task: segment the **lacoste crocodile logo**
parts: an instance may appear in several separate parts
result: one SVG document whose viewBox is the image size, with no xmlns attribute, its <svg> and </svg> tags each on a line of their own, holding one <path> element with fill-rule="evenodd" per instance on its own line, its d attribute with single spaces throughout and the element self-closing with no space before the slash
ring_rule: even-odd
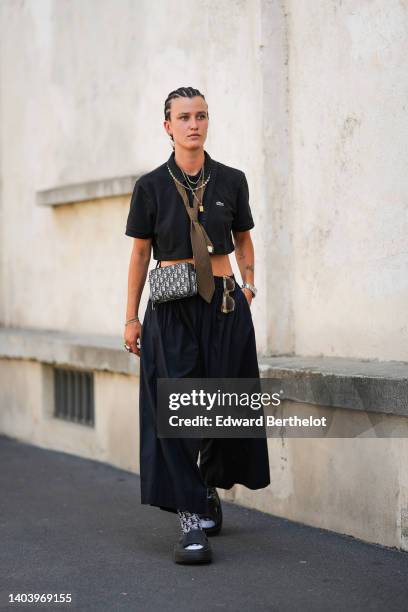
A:
<svg viewBox="0 0 408 612">
<path fill-rule="evenodd" d="M 224 203 L 220 201 L 216 201 L 216 205 L 220 206 L 224 206 Z"/>
</svg>

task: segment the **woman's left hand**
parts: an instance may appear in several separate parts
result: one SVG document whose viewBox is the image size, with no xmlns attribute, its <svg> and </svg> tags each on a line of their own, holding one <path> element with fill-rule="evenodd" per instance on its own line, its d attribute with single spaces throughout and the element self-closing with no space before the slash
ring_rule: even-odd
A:
<svg viewBox="0 0 408 612">
<path fill-rule="evenodd" d="M 253 295 L 250 289 L 247 288 L 243 288 L 242 291 L 243 291 L 249 305 L 250 306 L 251 306 L 252 298 L 253 300 Z"/>
</svg>

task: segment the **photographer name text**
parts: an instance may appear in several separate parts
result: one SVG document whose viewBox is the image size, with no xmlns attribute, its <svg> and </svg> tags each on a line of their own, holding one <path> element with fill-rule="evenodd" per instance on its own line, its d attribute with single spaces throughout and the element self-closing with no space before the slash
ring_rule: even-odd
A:
<svg viewBox="0 0 408 612">
<path fill-rule="evenodd" d="M 199 415 L 194 417 L 180 417 L 176 415 L 169 416 L 169 425 L 173 427 L 265 427 L 327 427 L 327 417 L 315 417 L 311 415 L 307 417 L 289 416 L 290 417 L 279 418 L 272 415 L 260 415 L 257 417 L 235 417 L 228 415 L 217 415 L 213 417 Z"/>
</svg>

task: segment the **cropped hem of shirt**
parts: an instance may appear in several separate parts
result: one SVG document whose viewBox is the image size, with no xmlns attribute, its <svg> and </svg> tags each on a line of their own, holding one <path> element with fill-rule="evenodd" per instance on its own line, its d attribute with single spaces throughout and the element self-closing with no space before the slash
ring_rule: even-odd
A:
<svg viewBox="0 0 408 612">
<path fill-rule="evenodd" d="M 178 251 L 180 252 L 162 253 L 161 252 L 160 256 L 155 256 L 153 253 L 153 259 L 163 261 L 167 261 L 179 259 L 189 259 L 194 257 L 192 251 L 188 252 L 184 251 Z M 234 247 L 226 252 L 214 250 L 213 255 L 228 255 L 234 251 Z"/>
<path fill-rule="evenodd" d="M 136 181 L 131 198 L 125 234 L 135 238 L 152 238 L 153 258 L 159 260 L 193 258 L 190 235 L 190 220 L 181 197 L 170 174 L 169 169 L 178 180 L 186 184 L 182 173 L 175 161 L 174 150 L 166 163 L 143 175 Z M 204 175 L 205 179 L 211 174 L 210 179 L 205 187 L 203 201 L 204 211 L 199 213 L 198 217 L 214 246 L 213 254 L 231 254 L 235 248 L 232 239 L 232 231 L 248 231 L 254 227 L 249 201 L 248 185 L 245 174 L 240 170 L 213 160 L 208 153 L 204 150 Z M 193 203 L 191 191 L 187 190 L 191 207 Z"/>
</svg>

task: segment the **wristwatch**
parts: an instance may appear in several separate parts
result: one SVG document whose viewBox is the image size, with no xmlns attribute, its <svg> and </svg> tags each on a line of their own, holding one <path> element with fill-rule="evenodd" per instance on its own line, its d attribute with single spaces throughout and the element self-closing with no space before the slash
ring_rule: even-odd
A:
<svg viewBox="0 0 408 612">
<path fill-rule="evenodd" d="M 254 298 L 256 296 L 257 290 L 255 286 L 247 282 L 246 282 L 240 287 L 243 288 L 248 288 L 252 293 Z"/>
</svg>

